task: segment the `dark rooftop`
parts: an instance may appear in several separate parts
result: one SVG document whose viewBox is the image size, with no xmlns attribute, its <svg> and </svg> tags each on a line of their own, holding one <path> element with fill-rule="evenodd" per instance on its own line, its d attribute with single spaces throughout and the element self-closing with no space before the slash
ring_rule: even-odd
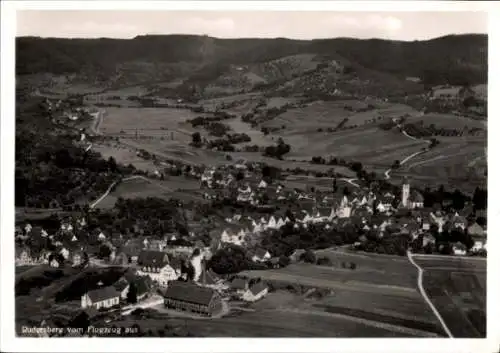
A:
<svg viewBox="0 0 500 353">
<path fill-rule="evenodd" d="M 187 282 L 175 281 L 171 281 L 165 293 L 164 297 L 169 299 L 181 301 L 190 303 L 195 304 L 204 305 L 208 305 L 212 299 L 216 291 L 206 287 L 202 287 L 192 283 Z"/>
</svg>

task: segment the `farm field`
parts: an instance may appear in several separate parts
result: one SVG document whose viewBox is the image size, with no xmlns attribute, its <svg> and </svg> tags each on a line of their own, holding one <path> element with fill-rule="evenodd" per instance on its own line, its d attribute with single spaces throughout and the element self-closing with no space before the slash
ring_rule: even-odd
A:
<svg viewBox="0 0 500 353">
<path fill-rule="evenodd" d="M 288 158 L 302 158 L 309 161 L 313 156 L 333 156 L 350 160 L 358 161 L 366 165 L 377 164 L 386 166 L 390 166 L 396 160 L 402 160 L 407 156 L 413 153 L 420 151 L 423 147 L 428 145 L 425 142 L 413 140 L 397 132 L 388 131 L 384 131 L 374 126 L 370 127 L 364 127 L 332 133 L 311 131 L 307 132 L 303 132 L 296 131 L 282 136 L 286 143 L 290 144 L 293 147 L 290 153 L 285 156 Z"/>
<path fill-rule="evenodd" d="M 441 144 L 429 151 L 413 158 L 400 169 L 393 172 L 392 177 L 395 178 L 406 175 L 410 175 L 412 180 L 417 184 L 421 186 L 429 185 L 434 187 L 443 184 L 449 189 L 453 189 L 457 188 L 471 191 L 477 186 L 483 185 L 486 181 L 484 173 L 487 167 L 485 155 L 486 144 L 480 139 L 471 139 L 449 138 L 442 140 Z"/>
<path fill-rule="evenodd" d="M 407 118 L 406 123 L 416 123 L 422 121 L 424 122 L 424 125 L 428 125 L 433 124 L 438 128 L 457 129 L 461 129 L 467 126 L 469 129 L 476 128 L 484 129 L 487 128 L 487 120 L 477 120 L 462 116 L 458 116 L 451 114 L 430 113 L 420 116 L 415 116 Z"/>
<path fill-rule="evenodd" d="M 453 335 L 458 338 L 477 338 L 486 336 L 486 260 L 473 258 L 469 259 L 448 257 L 427 257 L 416 255 L 413 260 L 424 269 L 423 285 L 429 297 L 440 313 Z"/>
<path fill-rule="evenodd" d="M 163 329 L 165 325 L 186 329 L 195 336 L 202 337 L 334 337 L 416 337 L 408 332 L 403 332 L 372 322 L 315 311 L 301 311 L 289 309 L 267 310 L 232 314 L 226 317 L 218 319 L 185 319 L 165 317 L 164 319 L 148 319 L 137 321 L 143 331 Z M 129 325 L 133 322 L 129 321 L 114 323 L 118 325 Z"/>
<path fill-rule="evenodd" d="M 369 109 L 369 102 L 353 100 L 340 100 L 338 101 L 316 101 L 308 104 L 302 108 L 291 109 L 275 118 L 263 124 L 264 126 L 273 127 L 280 127 L 285 124 L 286 129 L 297 130 L 303 130 L 308 128 L 312 125 L 315 129 L 322 128 L 335 128 L 345 118 L 349 119 L 344 126 L 352 126 L 356 125 L 360 126 L 373 120 L 377 121 L 379 116 L 386 118 L 395 118 L 407 114 L 412 115 L 419 115 L 419 112 L 407 105 L 381 102 L 371 102 L 370 105 L 374 108 L 364 112 L 357 112 L 354 110 L 363 109 Z"/>
<path fill-rule="evenodd" d="M 301 264 L 293 264 L 283 269 L 275 270 L 268 270 L 244 271 L 239 274 L 242 276 L 247 276 L 253 278 L 261 278 L 265 280 L 298 284 L 306 286 L 318 287 L 334 289 L 349 290 L 372 293 L 398 292 L 416 298 L 420 296 L 414 287 L 410 284 L 408 279 L 404 277 L 404 273 L 387 273 L 371 270 L 354 270 L 339 268 Z M 409 277 L 414 273 L 408 273 Z M 413 283 L 416 285 L 416 279 Z"/>
<path fill-rule="evenodd" d="M 334 262 L 334 267 L 307 265 L 291 265 L 284 269 L 264 271 L 245 271 L 240 273 L 241 276 L 258 277 L 273 284 L 289 285 L 293 286 L 302 285 L 307 287 L 328 288 L 334 292 L 317 299 L 306 299 L 287 292 L 272 293 L 263 300 L 252 305 L 258 313 L 270 311 L 301 313 L 307 315 L 331 315 L 357 320 L 362 320 L 403 330 L 406 337 L 414 329 L 413 335 L 430 336 L 443 336 L 444 334 L 437 320 L 416 288 L 417 280 L 417 272 L 406 258 L 387 256 L 379 258 L 373 255 L 362 255 L 345 253 L 341 251 L 328 249 L 315 252 L 320 256 L 329 256 Z M 356 270 L 341 269 L 339 263 L 347 260 L 355 262 L 358 266 Z"/>
</svg>

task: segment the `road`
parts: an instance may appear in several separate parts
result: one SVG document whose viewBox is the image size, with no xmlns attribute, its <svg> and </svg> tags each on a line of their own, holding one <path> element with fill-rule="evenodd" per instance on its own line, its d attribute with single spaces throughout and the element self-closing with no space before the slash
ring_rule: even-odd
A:
<svg viewBox="0 0 500 353">
<path fill-rule="evenodd" d="M 429 298 L 424 288 L 423 283 L 423 273 L 424 271 L 413 259 L 412 253 L 408 249 L 407 254 L 408 258 L 411 264 L 417 268 L 418 272 L 418 278 L 417 282 L 419 290 L 422 295 L 424 299 L 431 309 L 440 323 L 443 329 L 450 338 L 454 338 L 451 332 L 438 311 L 433 304 Z"/>
<path fill-rule="evenodd" d="M 344 181 L 348 183 L 357 188 L 360 188 L 360 185 L 356 183 L 353 182 L 359 179 L 355 178 L 351 178 L 351 179 L 344 178 L 340 178 L 342 179 L 338 179 Z"/>
<path fill-rule="evenodd" d="M 172 189 L 162 185 L 141 175 L 133 175 L 135 176 L 128 177 L 121 180 L 121 182 L 124 182 L 136 179 L 140 179 L 148 182 L 151 183 L 168 192 L 172 192 L 176 191 Z M 119 181 L 114 181 L 108 188 L 97 200 L 90 204 L 90 208 L 93 209 L 108 196 L 112 189 L 118 182 Z"/>
<path fill-rule="evenodd" d="M 426 142 L 429 144 L 432 142 L 429 140 L 421 139 L 414 137 L 410 135 L 404 130 L 402 129 L 401 125 L 397 124 L 398 128 L 400 128 L 403 134 L 404 135 L 409 138 L 413 140 L 418 141 Z M 428 151 L 426 150 L 422 150 L 424 151 L 419 151 L 408 156 L 400 162 L 400 166 L 406 163 L 410 160 L 417 156 L 426 152 Z M 389 169 L 385 171 L 384 176 L 385 174 L 385 179 L 390 179 L 390 172 L 391 172 L 393 168 L 389 168 Z"/>
</svg>

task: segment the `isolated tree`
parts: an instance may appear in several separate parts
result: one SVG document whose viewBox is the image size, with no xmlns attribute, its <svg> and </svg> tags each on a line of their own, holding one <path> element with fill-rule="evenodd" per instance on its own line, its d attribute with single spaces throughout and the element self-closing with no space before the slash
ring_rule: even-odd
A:
<svg viewBox="0 0 500 353">
<path fill-rule="evenodd" d="M 136 284 L 132 282 L 133 283 L 130 283 L 128 292 L 127 293 L 127 302 L 131 304 L 133 304 L 137 303 L 137 288 Z"/>
<path fill-rule="evenodd" d="M 316 261 L 316 257 L 313 251 L 309 249 L 306 252 L 301 255 L 301 260 L 306 263 L 309 263 L 314 264 Z"/>
<path fill-rule="evenodd" d="M 109 167 L 110 171 L 115 172 L 117 169 L 117 164 L 115 159 L 113 158 L 115 157 L 110 156 L 108 160 L 108 169 Z"/>
<path fill-rule="evenodd" d="M 196 132 L 192 134 L 192 145 L 196 147 L 202 146 L 201 145 L 202 141 L 201 136 L 199 132 Z"/>
<path fill-rule="evenodd" d="M 111 249 L 106 245 L 104 244 L 99 247 L 98 257 L 101 259 L 105 259 L 110 257 L 109 256 L 111 255 Z"/>
<path fill-rule="evenodd" d="M 463 209 L 465 205 L 465 199 L 463 194 L 457 189 L 456 188 L 452 195 L 452 203 L 453 209 L 457 211 Z"/>
</svg>

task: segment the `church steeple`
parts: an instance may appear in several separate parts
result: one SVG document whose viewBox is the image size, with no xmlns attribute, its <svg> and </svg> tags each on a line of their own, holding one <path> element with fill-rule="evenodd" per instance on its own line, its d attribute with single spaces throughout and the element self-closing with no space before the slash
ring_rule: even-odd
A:
<svg viewBox="0 0 500 353">
<path fill-rule="evenodd" d="M 410 184 L 407 177 L 406 176 L 403 180 L 402 188 L 401 203 L 403 207 L 407 208 L 409 203 L 410 189 Z"/>
</svg>

